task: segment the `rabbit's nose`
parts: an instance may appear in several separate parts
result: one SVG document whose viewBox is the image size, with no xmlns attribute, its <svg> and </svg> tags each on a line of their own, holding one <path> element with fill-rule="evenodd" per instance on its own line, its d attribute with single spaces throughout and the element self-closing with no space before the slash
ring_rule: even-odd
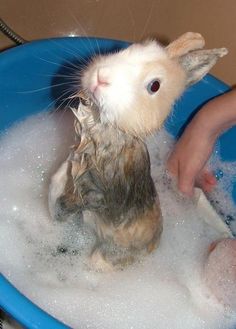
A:
<svg viewBox="0 0 236 329">
<path fill-rule="evenodd" d="M 110 84 L 110 72 L 109 68 L 105 67 L 100 67 L 97 72 L 97 79 L 98 85 L 102 85 L 105 86 Z"/>
</svg>

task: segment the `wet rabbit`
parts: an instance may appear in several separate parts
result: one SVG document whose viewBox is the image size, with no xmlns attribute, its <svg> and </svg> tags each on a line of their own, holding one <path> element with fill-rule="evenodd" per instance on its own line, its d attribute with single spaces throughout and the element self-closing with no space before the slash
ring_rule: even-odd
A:
<svg viewBox="0 0 236 329">
<path fill-rule="evenodd" d="M 65 219 L 72 214 L 80 221 L 83 221 L 83 211 L 91 211 L 94 215 L 89 223 L 96 236 L 96 243 L 91 253 L 90 261 L 93 268 L 102 271 L 120 268 L 135 261 L 138 257 L 154 250 L 159 245 L 162 228 L 162 220 L 160 207 L 155 187 L 151 176 L 149 155 L 144 141 L 145 137 L 158 130 L 169 113 L 173 104 L 180 96 L 186 87 L 200 80 L 211 68 L 216 62 L 218 58 L 224 56 L 227 52 L 226 48 L 207 50 L 201 50 L 204 46 L 204 40 L 200 34 L 190 32 L 183 35 L 166 47 L 162 46 L 155 41 L 147 41 L 143 43 L 135 44 L 117 53 L 95 57 L 83 73 L 81 80 L 81 88 L 78 87 L 78 95 L 81 101 L 79 107 L 73 110 L 75 117 L 75 127 L 77 142 L 71 149 L 69 156 L 54 175 L 51 181 L 49 195 L 49 206 L 52 217 L 59 220 Z"/>
</svg>

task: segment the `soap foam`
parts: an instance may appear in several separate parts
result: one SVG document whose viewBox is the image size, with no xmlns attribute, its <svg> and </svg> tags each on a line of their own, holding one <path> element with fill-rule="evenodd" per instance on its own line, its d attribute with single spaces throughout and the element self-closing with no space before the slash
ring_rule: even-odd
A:
<svg viewBox="0 0 236 329">
<path fill-rule="evenodd" d="M 236 235 L 236 210 L 235 205 L 230 196 L 233 191 L 233 187 L 236 182 L 236 161 L 232 162 L 226 162 L 220 161 L 218 156 L 218 152 L 216 149 L 216 153 L 210 158 L 209 165 L 213 172 L 217 174 L 220 173 L 218 183 L 215 189 L 209 194 L 209 198 L 217 211 L 221 216 L 225 222 L 230 228 L 235 237 Z"/>
<path fill-rule="evenodd" d="M 61 162 L 67 157 L 69 146 L 73 144 L 72 116 L 68 113 L 63 115 L 59 114 L 42 114 L 32 117 L 8 130 L 2 137 L 0 143 L 1 157 L 0 164 L 1 198 L 0 227 L 1 234 L 0 245 L 0 267 L 3 274 L 21 291 L 42 308 L 73 328 L 114 329 L 154 329 L 229 328 L 236 323 L 236 314 L 223 306 L 207 288 L 202 277 L 203 266 L 209 244 L 213 241 L 221 237 L 220 233 L 204 221 L 204 212 L 196 211 L 196 202 L 182 198 L 173 188 L 172 184 L 166 175 L 163 163 L 173 142 L 169 136 L 163 131 L 149 141 L 153 177 L 159 194 L 164 220 L 164 229 L 159 248 L 141 262 L 128 267 L 123 271 L 111 273 L 97 273 L 89 270 L 85 264 L 93 242 L 90 232 L 78 222 L 70 222 L 55 223 L 49 216 L 47 200 L 48 187 L 51 175 L 55 172 Z"/>
</svg>

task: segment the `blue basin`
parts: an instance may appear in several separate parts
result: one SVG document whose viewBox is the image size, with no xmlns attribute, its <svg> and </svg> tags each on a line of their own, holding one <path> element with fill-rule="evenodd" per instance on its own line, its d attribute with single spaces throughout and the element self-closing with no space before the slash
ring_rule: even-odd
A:
<svg viewBox="0 0 236 329">
<path fill-rule="evenodd" d="M 2 132 L 16 121 L 24 119 L 29 115 L 54 108 L 55 106 L 59 108 L 65 106 L 67 94 L 73 91 L 73 85 L 68 92 L 69 78 L 64 76 L 73 74 L 76 66 L 80 65 L 95 52 L 107 53 L 128 46 L 127 42 L 104 39 L 86 38 L 60 38 L 32 42 L 0 53 L 0 127 Z M 40 309 L 13 287 L 10 282 L 0 275 L 0 307 L 12 316 L 27 328 L 48 329 L 58 329 L 69 328 Z M 174 108 L 175 115 L 166 120 L 166 128 L 173 136 L 177 138 L 192 115 L 208 100 L 230 89 L 227 85 L 212 76 L 208 75 L 198 83 L 186 91 L 184 95 Z M 220 137 L 219 141 L 221 158 L 225 161 L 234 161 L 236 157 L 235 145 L 236 135 L 236 128 L 232 128 Z M 236 189 L 232 185 L 233 196 L 236 201 Z"/>
</svg>

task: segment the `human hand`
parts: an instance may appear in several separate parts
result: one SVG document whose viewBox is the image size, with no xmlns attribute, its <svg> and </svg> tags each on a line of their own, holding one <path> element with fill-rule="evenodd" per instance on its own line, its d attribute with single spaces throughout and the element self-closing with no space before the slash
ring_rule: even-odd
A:
<svg viewBox="0 0 236 329">
<path fill-rule="evenodd" d="M 175 147 L 167 162 L 167 168 L 171 174 L 177 178 L 178 186 L 179 190 L 183 193 L 190 196 L 192 195 L 194 186 L 200 187 L 205 191 L 210 191 L 215 186 L 217 181 L 213 174 L 206 169 L 206 164 L 212 152 L 217 137 L 224 131 L 236 124 L 236 88 L 230 91 L 217 97 L 205 104 L 199 112 L 195 116 L 185 130 Z"/>
<path fill-rule="evenodd" d="M 178 188 L 184 195 L 191 196 L 193 195 L 194 186 L 201 187 L 204 191 L 209 192 L 216 185 L 217 181 L 214 175 L 206 168 L 206 164 L 213 150 L 213 149 L 217 135 L 213 134 L 207 125 L 207 122 L 203 116 L 199 113 L 186 128 L 183 134 L 175 146 L 167 162 L 167 168 L 172 176 L 176 176 Z"/>
</svg>

